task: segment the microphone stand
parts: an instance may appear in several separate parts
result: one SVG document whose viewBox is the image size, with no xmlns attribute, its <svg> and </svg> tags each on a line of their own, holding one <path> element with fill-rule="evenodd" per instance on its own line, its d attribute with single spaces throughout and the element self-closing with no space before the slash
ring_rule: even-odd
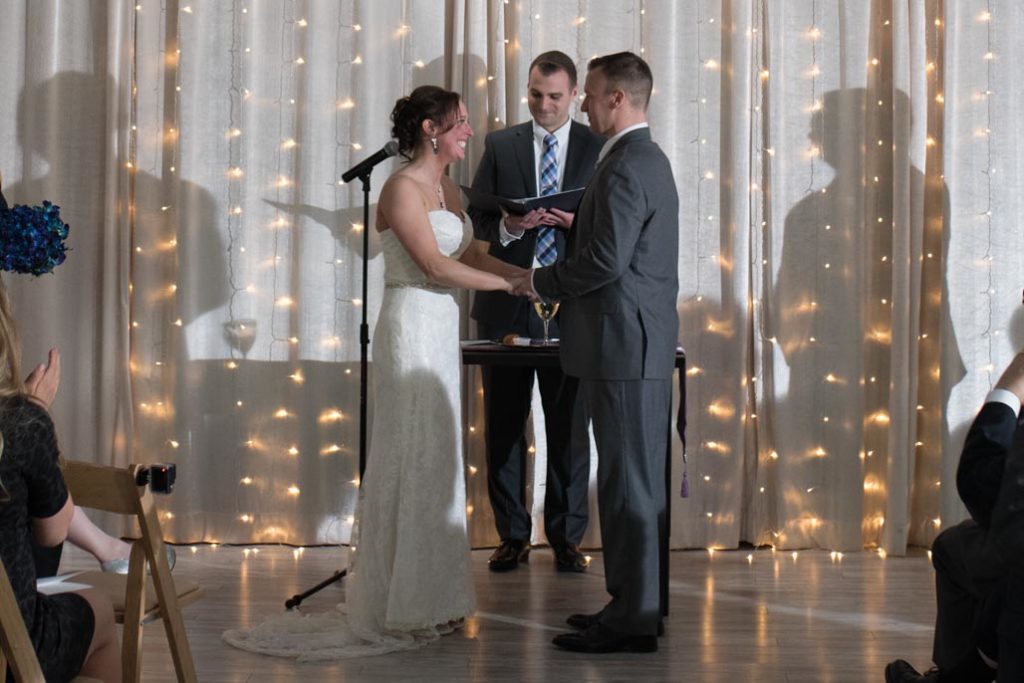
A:
<svg viewBox="0 0 1024 683">
<path fill-rule="evenodd" d="M 370 180 L 372 168 L 365 171 L 359 178 L 362 182 L 363 199 L 362 262 L 362 296 L 360 334 L 360 385 L 359 464 L 360 488 L 366 467 L 367 415 L 367 389 L 368 349 L 370 341 L 367 315 L 369 247 L 368 243 L 369 225 L 369 209 L 371 185 Z M 349 570 L 345 568 L 334 572 L 331 576 L 303 592 L 293 596 L 285 602 L 286 609 L 290 610 L 297 607 L 307 598 L 345 577 Z"/>
</svg>

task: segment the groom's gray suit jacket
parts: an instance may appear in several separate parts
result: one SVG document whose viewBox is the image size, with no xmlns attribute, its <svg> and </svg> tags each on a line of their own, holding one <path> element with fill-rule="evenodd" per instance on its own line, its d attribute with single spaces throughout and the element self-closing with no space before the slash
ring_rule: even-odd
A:
<svg viewBox="0 0 1024 683">
<path fill-rule="evenodd" d="M 585 379 L 616 380 L 670 378 L 674 368 L 678 331 L 677 297 L 678 289 L 678 197 L 668 158 L 651 139 L 649 129 L 642 128 L 623 135 L 599 164 L 578 208 L 568 238 L 566 261 L 535 271 L 533 285 L 540 296 L 561 301 L 561 363 L 565 373 Z"/>
</svg>

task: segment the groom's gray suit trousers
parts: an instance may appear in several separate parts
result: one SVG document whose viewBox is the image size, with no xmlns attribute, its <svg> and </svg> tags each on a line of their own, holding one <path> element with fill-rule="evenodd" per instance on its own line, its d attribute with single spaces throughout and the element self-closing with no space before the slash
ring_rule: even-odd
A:
<svg viewBox="0 0 1024 683">
<path fill-rule="evenodd" d="M 663 524 L 666 509 L 665 488 L 665 462 L 671 410 L 671 379 L 643 379 L 618 381 L 581 379 L 580 390 L 590 416 L 599 455 L 598 474 L 598 499 L 607 591 L 613 597 L 601 613 L 601 622 L 617 632 L 641 635 L 656 635 L 658 622 L 661 618 L 659 586 L 659 524 Z"/>
</svg>

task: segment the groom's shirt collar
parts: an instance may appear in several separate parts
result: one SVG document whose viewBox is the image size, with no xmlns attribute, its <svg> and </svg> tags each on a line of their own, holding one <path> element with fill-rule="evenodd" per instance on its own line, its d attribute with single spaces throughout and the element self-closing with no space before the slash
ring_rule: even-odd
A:
<svg viewBox="0 0 1024 683">
<path fill-rule="evenodd" d="M 608 139 L 600 151 L 596 163 L 599 164 L 620 138 L 633 131 L 636 130 L 649 127 L 648 122 L 642 122 L 624 129 Z"/>
</svg>

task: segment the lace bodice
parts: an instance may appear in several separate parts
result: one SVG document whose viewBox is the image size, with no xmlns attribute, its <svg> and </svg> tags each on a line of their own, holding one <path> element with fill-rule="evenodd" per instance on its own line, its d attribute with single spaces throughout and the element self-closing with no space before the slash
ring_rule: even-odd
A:
<svg viewBox="0 0 1024 683">
<path fill-rule="evenodd" d="M 413 286 L 430 284 L 426 276 L 413 260 L 392 230 L 388 229 L 380 234 L 381 243 L 385 261 L 385 286 Z M 435 210 L 428 213 L 439 251 L 447 256 L 458 258 L 468 247 L 472 240 L 472 228 L 468 221 L 463 221 L 458 215 L 446 210 Z"/>
</svg>

